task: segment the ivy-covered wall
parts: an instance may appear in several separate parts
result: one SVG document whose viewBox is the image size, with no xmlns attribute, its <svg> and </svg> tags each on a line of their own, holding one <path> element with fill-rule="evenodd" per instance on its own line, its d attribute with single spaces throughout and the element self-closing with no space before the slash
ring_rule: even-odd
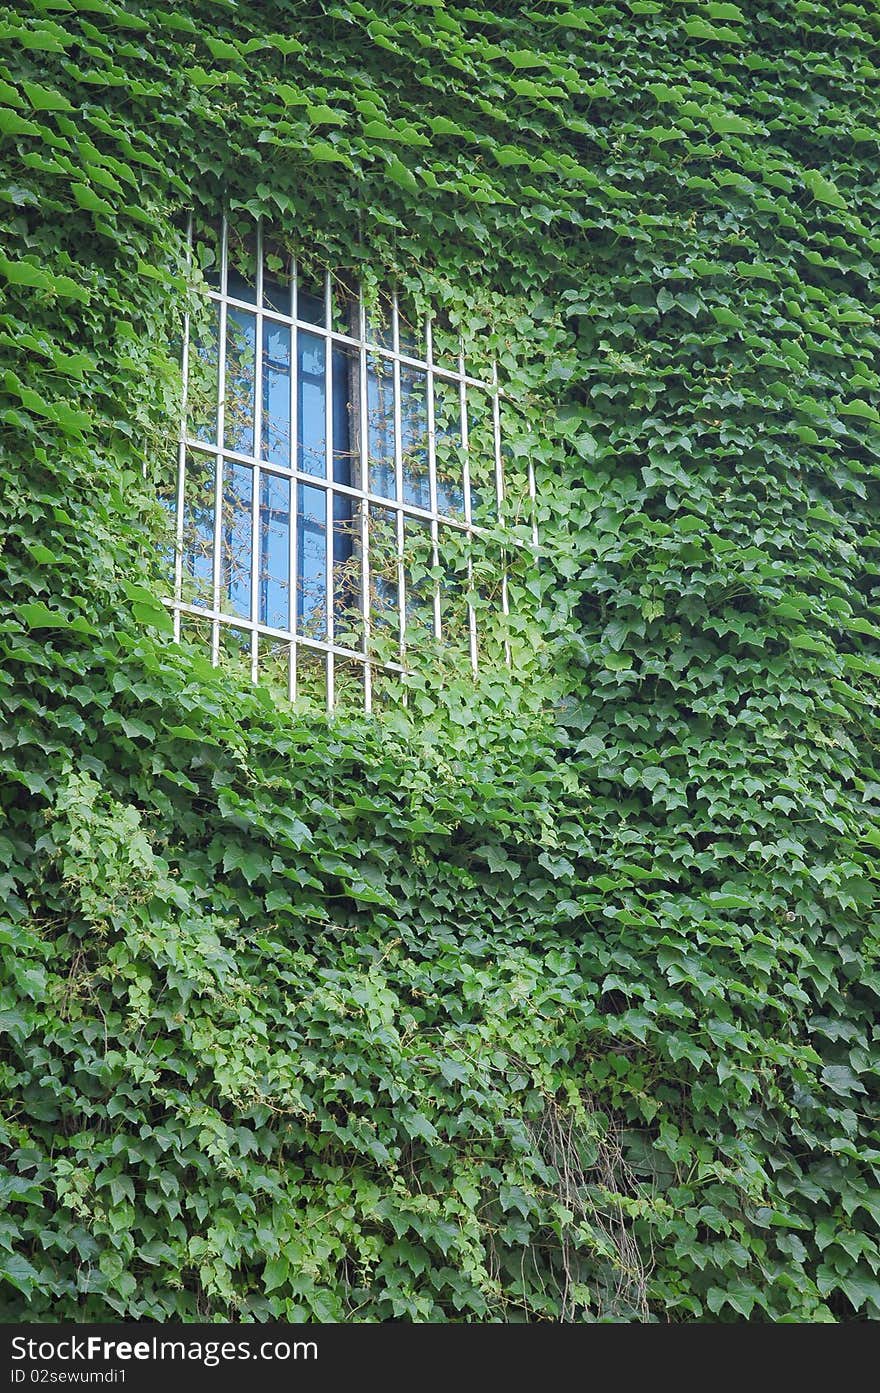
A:
<svg viewBox="0 0 880 1393">
<path fill-rule="evenodd" d="M 2 951 L 0 1309 L 8 1319 L 847 1320 L 880 1316 L 877 1161 L 877 695 L 878 261 L 877 11 L 873 5 L 794 0 L 419 2 L 20 0 L 0 7 L 3 615 L 0 631 Z M 489 664 L 477 685 L 452 667 L 436 692 L 437 652 L 415 666 L 407 705 L 370 717 L 295 709 L 170 641 L 161 604 L 162 486 L 174 461 L 180 386 L 173 343 L 202 286 L 182 261 L 182 214 L 225 204 L 236 217 L 261 215 L 334 268 L 404 285 L 496 352 L 516 420 L 507 445 L 537 469 L 542 558 L 511 576 L 513 669 Z"/>
</svg>

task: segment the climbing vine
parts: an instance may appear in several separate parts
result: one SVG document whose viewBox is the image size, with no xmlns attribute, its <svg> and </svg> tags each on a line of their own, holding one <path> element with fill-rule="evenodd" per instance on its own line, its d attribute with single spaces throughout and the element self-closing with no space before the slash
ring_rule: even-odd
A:
<svg viewBox="0 0 880 1393">
<path fill-rule="evenodd" d="M 4 1319 L 540 1321 L 878 1318 L 877 952 L 877 491 L 879 448 L 877 11 L 862 4 L 646 0 L 504 4 L 194 0 L 181 10 L 144 0 L 24 0 L 0 7 L 0 468 L 3 538 L 0 694 L 2 965 L 0 1307 Z M 175 343 L 204 286 L 183 252 L 187 210 L 266 219 L 289 248 L 375 288 L 393 281 L 500 365 L 509 469 L 537 471 L 540 555 L 499 527 L 490 544 L 511 554 L 511 619 L 496 618 L 496 654 L 475 682 L 453 655 L 427 651 L 376 716 L 296 704 L 170 639 L 165 608 L 168 520 L 159 501 L 175 459 L 181 387 Z"/>
</svg>

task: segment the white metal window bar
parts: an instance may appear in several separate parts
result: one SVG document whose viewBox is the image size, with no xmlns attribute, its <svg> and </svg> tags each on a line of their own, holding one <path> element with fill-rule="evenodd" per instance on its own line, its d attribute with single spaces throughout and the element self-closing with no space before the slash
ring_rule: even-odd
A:
<svg viewBox="0 0 880 1393">
<path fill-rule="evenodd" d="M 390 325 L 371 324 L 361 290 L 346 293 L 341 305 L 328 272 L 317 295 L 294 262 L 269 269 L 262 225 L 252 231 L 251 277 L 242 274 L 227 218 L 219 230 L 217 264 L 207 291 L 216 317 L 210 340 L 198 344 L 188 318 L 183 335 L 184 419 L 179 444 L 176 491 L 170 503 L 176 518 L 173 610 L 175 638 L 193 620 L 210 626 L 210 654 L 216 666 L 228 644 L 247 658 L 253 681 L 261 674 L 265 647 L 285 664 L 288 696 L 296 699 L 304 664 L 319 665 L 328 710 L 334 709 L 339 673 L 354 674 L 369 712 L 376 673 L 405 671 L 409 599 L 420 591 L 408 573 L 407 546 L 417 528 L 427 533 L 429 565 L 437 571 L 441 541 L 453 531 L 470 539 L 482 530 L 474 518 L 490 497 L 496 518 L 503 518 L 504 501 L 499 380 L 494 364 L 489 381 L 468 373 L 464 354 L 438 362 L 430 319 L 418 337 L 405 323 L 396 291 L 388 296 Z M 445 635 L 443 583 L 432 582 L 427 629 L 439 640 Z M 206 419 L 195 422 L 190 409 L 196 368 L 202 367 L 209 383 Z M 466 602 L 466 646 L 475 672 L 480 658 L 478 616 L 470 597 Z M 379 625 L 396 633 L 396 652 L 378 658 L 370 648 Z M 384 528 L 395 544 L 389 575 L 379 576 L 379 539 Z M 506 567 L 501 566 L 501 613 L 509 610 Z M 475 444 L 478 418 L 483 420 L 483 464 L 479 466 Z M 473 560 L 467 549 L 467 592 L 473 588 Z M 528 465 L 528 491 L 534 504 L 534 476 Z M 439 446 L 449 447 L 441 469 Z"/>
</svg>

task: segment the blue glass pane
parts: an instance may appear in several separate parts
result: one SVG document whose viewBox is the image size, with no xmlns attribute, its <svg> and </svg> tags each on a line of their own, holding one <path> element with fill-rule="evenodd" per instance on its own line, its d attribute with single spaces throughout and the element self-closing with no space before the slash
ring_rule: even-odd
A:
<svg viewBox="0 0 880 1393">
<path fill-rule="evenodd" d="M 437 504 L 439 513 L 455 516 L 464 514 L 462 434 L 459 385 L 441 378 L 435 378 L 435 458 L 437 482 Z"/>
<path fill-rule="evenodd" d="M 213 598 L 213 574 L 215 495 L 215 461 L 213 456 L 192 452 L 187 457 L 184 486 L 183 548 L 183 600 L 192 604 L 211 605 Z"/>
<path fill-rule="evenodd" d="M 361 551 L 360 547 L 361 503 L 345 495 L 334 494 L 334 528 L 333 533 L 335 638 L 340 645 L 351 649 L 362 650 L 364 646 L 365 630 L 362 612 L 362 598 Z"/>
<path fill-rule="evenodd" d="M 421 328 L 412 312 L 399 303 L 398 314 L 398 332 L 399 350 L 401 354 L 411 357 L 423 358 L 425 351 Z"/>
<path fill-rule="evenodd" d="M 400 374 L 401 408 L 401 444 L 403 464 L 403 496 L 405 502 L 427 509 L 430 505 L 427 422 L 427 375 L 417 369 L 401 365 Z"/>
<path fill-rule="evenodd" d="M 300 483 L 298 487 L 297 531 L 297 548 L 298 570 L 297 597 L 298 632 L 314 638 L 325 639 L 327 632 L 326 616 L 327 568 L 326 492 L 322 489 Z"/>
<path fill-rule="evenodd" d="M 326 478 L 326 406 L 325 341 L 322 337 L 303 331 L 298 334 L 298 376 L 297 385 L 299 430 L 298 467 L 305 472 Z"/>
<path fill-rule="evenodd" d="M 226 447 L 249 454 L 253 454 L 254 446 L 256 320 L 254 315 L 246 311 L 229 308 L 227 318 L 226 380 L 224 426 L 224 443 Z"/>
<path fill-rule="evenodd" d="M 378 355 L 367 354 L 367 414 L 369 473 L 369 491 L 396 500 L 396 488 L 394 454 L 394 430 L 393 375 L 390 361 Z"/>
<path fill-rule="evenodd" d="M 264 319 L 263 326 L 262 403 L 262 457 L 274 463 L 291 467 L 291 329 Z"/>
<path fill-rule="evenodd" d="M 297 317 L 311 324 L 322 327 L 326 327 L 326 303 L 323 287 L 309 282 L 300 277 L 298 282 L 297 293 Z"/>
<path fill-rule="evenodd" d="M 189 374 L 189 397 L 190 433 L 196 438 L 206 443 L 216 444 L 217 440 L 217 424 L 219 383 L 219 305 L 211 303 L 208 324 L 201 337 L 195 338 L 190 351 Z"/>
<path fill-rule="evenodd" d="M 333 353 L 333 477 L 335 482 L 351 486 L 353 477 L 353 458 L 357 451 L 356 433 L 352 427 L 352 402 L 356 400 L 358 375 L 357 356 L 348 348 L 334 344 Z"/>
<path fill-rule="evenodd" d="M 286 315 L 291 315 L 291 293 L 290 260 L 288 254 L 264 238 L 263 295 L 263 306 Z"/>
<path fill-rule="evenodd" d="M 359 585 L 359 567 L 355 551 L 355 522 L 352 497 L 336 493 L 333 497 L 333 518 L 334 607 L 337 620 L 357 602 Z"/>
<path fill-rule="evenodd" d="M 259 519 L 259 571 L 258 575 L 259 621 L 274 628 L 290 629 L 290 506 L 291 484 L 288 479 L 263 472 L 261 479 Z"/>
<path fill-rule="evenodd" d="M 251 618 L 251 571 L 253 540 L 252 522 L 253 472 L 250 467 L 226 460 L 224 464 L 223 484 L 222 545 L 222 577 L 223 609 L 242 618 Z"/>
</svg>

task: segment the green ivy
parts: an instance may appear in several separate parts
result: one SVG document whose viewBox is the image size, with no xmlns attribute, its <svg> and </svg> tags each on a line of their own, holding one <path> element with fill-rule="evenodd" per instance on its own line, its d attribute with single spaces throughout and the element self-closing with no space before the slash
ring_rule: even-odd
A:
<svg viewBox="0 0 880 1393">
<path fill-rule="evenodd" d="M 0 506 L 4 539 L 0 687 L 3 1094 L 0 1265 L 3 1319 L 352 1320 L 356 1321 L 853 1320 L 880 1316 L 877 1091 L 878 561 L 880 167 L 876 115 L 878 13 L 868 4 L 797 0 L 495 4 L 194 0 L 181 10 L 144 0 L 22 0 L 1 7 Z M 175 458 L 180 382 L 173 344 L 202 287 L 182 255 L 184 212 L 225 205 L 236 218 L 266 217 L 295 249 L 446 311 L 467 342 L 498 358 L 507 391 L 509 467 L 537 469 L 541 558 L 510 544 L 512 617 L 493 631 L 513 652 L 473 682 L 453 656 L 426 652 L 407 680 L 407 700 L 374 717 L 294 708 L 168 638 L 160 554 L 168 530 L 157 499 Z"/>
</svg>

